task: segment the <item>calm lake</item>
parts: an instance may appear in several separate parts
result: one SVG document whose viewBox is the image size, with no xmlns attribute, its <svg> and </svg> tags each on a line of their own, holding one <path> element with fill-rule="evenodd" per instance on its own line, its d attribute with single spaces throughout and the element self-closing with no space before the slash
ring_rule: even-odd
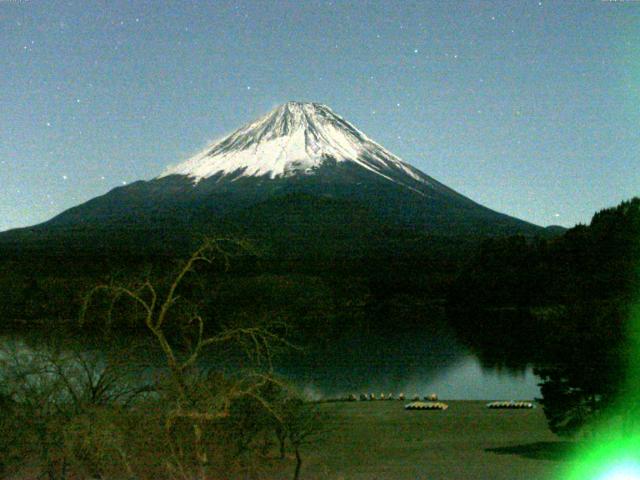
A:
<svg viewBox="0 0 640 480">
<path fill-rule="evenodd" d="M 540 397 L 539 378 L 533 374 L 531 366 L 519 371 L 483 367 L 479 359 L 459 343 L 451 332 L 441 329 L 435 334 L 431 332 L 403 332 L 392 335 L 372 334 L 361 337 L 344 339 L 317 351 L 311 352 L 278 366 L 277 370 L 292 380 L 312 398 L 334 398 L 363 393 L 386 394 L 392 393 L 397 396 L 402 391 L 408 398 L 417 394 L 421 396 L 435 393 L 442 399 L 492 400 L 497 399 L 532 399 Z"/>
<path fill-rule="evenodd" d="M 377 396 L 391 393 L 396 396 L 402 392 L 408 398 L 436 393 L 440 399 L 507 400 L 514 399 L 531 400 L 540 397 L 538 379 L 529 367 L 519 371 L 483 367 L 479 359 L 457 341 L 453 333 L 443 326 L 427 331 L 421 331 L 351 335 L 301 354 L 293 354 L 278 360 L 275 365 L 276 372 L 290 380 L 310 397 L 314 399 L 345 397 L 350 394 L 373 393 Z M 0 335 L 0 345 L 18 345 L 21 351 L 35 351 L 47 345 L 47 335 L 40 333 L 35 336 L 16 332 Z M 150 362 L 162 365 L 162 358 L 158 357 Z M 103 344 L 100 348 L 110 348 Z"/>
</svg>

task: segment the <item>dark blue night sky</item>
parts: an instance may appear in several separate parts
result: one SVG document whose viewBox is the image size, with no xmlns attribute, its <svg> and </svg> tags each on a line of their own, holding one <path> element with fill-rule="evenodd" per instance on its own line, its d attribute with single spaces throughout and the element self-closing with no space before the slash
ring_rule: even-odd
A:
<svg viewBox="0 0 640 480">
<path fill-rule="evenodd" d="M 70 207 L 127 182 L 150 178 L 201 149 L 205 144 L 289 100 L 323 102 L 382 145 L 431 176 L 488 207 L 543 225 L 588 222 L 593 212 L 640 193 L 640 1 L 526 1 L 246 1 L 111 1 L 0 0 L 0 230 L 41 222 Z"/>
</svg>

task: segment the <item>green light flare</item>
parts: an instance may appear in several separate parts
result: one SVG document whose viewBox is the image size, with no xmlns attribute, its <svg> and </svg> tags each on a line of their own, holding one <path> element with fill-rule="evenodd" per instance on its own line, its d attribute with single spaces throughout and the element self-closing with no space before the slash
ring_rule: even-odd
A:
<svg viewBox="0 0 640 480">
<path fill-rule="evenodd" d="M 640 467 L 637 463 L 628 461 L 615 465 L 613 468 L 597 478 L 597 480 L 640 480 Z"/>
<path fill-rule="evenodd" d="M 593 426 L 593 434 L 590 439 L 579 443 L 557 480 L 640 480 L 640 237 L 629 255 L 635 265 L 634 294 L 629 302 L 626 326 L 626 341 L 624 346 L 625 364 L 624 380 L 614 403 Z M 625 108 L 629 113 L 629 119 L 633 125 L 640 124 L 640 49 L 637 39 L 640 32 L 640 24 L 635 23 L 628 33 L 635 32 L 628 38 L 634 38 L 633 42 L 625 42 L 625 59 L 630 67 L 624 85 L 627 101 Z"/>
<path fill-rule="evenodd" d="M 574 452 L 573 460 L 568 463 L 567 471 L 558 478 L 562 480 L 640 480 L 640 299 L 630 307 L 627 326 L 626 365 L 625 382 L 621 391 L 621 395 L 617 402 L 595 426 L 593 440 L 582 442 Z M 636 285 L 640 285 L 640 261 L 636 273 Z M 638 259 L 637 250 L 634 256 Z M 636 297 L 640 298 L 640 291 Z"/>
<path fill-rule="evenodd" d="M 576 452 L 576 460 L 571 462 L 568 473 L 560 477 L 564 480 L 640 480 L 640 440 L 637 436 L 632 439 L 623 439 L 595 442 L 585 445 Z"/>
</svg>

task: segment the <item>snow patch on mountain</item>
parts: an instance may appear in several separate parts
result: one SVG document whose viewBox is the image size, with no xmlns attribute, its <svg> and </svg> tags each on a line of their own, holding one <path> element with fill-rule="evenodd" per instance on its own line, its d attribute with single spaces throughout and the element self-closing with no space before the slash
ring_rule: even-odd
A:
<svg viewBox="0 0 640 480">
<path fill-rule="evenodd" d="M 325 105 L 314 103 L 288 102 L 252 123 L 245 126 L 219 141 L 215 142 L 196 155 L 182 163 L 167 169 L 160 177 L 177 174 L 188 176 L 196 182 L 219 174 L 223 178 L 232 174 L 234 178 L 266 176 L 272 178 L 296 175 L 310 175 L 327 160 L 339 162 L 352 162 L 393 182 L 400 183 L 397 178 L 398 174 L 404 174 L 423 184 L 430 184 L 428 177 L 404 162 L 368 137 Z"/>
</svg>

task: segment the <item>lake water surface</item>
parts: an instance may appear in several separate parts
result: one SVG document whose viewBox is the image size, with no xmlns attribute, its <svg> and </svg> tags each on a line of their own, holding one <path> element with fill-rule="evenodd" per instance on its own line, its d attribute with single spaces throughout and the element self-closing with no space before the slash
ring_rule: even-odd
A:
<svg viewBox="0 0 640 480">
<path fill-rule="evenodd" d="M 311 350 L 279 359 L 275 366 L 276 372 L 288 379 L 313 399 L 346 397 L 350 394 L 373 393 L 377 396 L 391 393 L 396 396 L 402 392 L 408 398 L 436 393 L 440 399 L 505 400 L 515 399 L 530 400 L 540 397 L 539 380 L 533 373 L 531 368 L 525 368 L 519 371 L 483 367 L 479 359 L 457 341 L 453 333 L 444 326 L 427 330 L 348 335 L 341 339 Z M 25 349 L 45 348 L 42 333 L 39 341 L 27 340 L 25 334 L 12 333 L 0 336 L 0 345 L 19 344 Z M 162 357 L 157 357 L 157 363 L 162 366 Z"/>
<path fill-rule="evenodd" d="M 459 343 L 450 331 L 440 330 L 435 334 L 431 332 L 403 332 L 391 335 L 374 334 L 363 337 L 346 339 L 278 366 L 277 370 L 292 380 L 312 397 L 321 398 L 345 397 L 350 394 L 371 393 L 378 395 L 392 393 L 397 396 L 401 392 L 408 397 L 435 393 L 442 399 L 496 400 L 527 399 L 540 398 L 539 380 L 530 367 L 518 371 L 483 367 L 479 359 Z"/>
</svg>

